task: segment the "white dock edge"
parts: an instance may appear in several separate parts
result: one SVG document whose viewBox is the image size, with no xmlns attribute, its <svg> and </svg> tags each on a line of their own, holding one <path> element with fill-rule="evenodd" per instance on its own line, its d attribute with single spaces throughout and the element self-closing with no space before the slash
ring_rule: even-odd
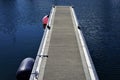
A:
<svg viewBox="0 0 120 80">
<path fill-rule="evenodd" d="M 36 58 L 33 68 L 32 73 L 31 71 L 30 79 L 28 80 L 38 80 L 38 76 L 40 72 L 39 72 L 41 65 L 43 57 L 42 57 L 44 54 L 44 50 L 46 43 L 48 35 L 50 32 L 51 31 L 47 28 L 46 28 L 43 35 L 42 41 L 41 41 L 40 45 Z M 51 26 L 53 26 L 51 24 L 51 20 L 53 16 L 54 13 L 53 13 L 55 9 L 53 8 L 55 7 L 53 7 L 50 13 L 49 21 L 47 22 L 50 22 L 46 25 Z M 46 55 L 46 54 L 45 53 L 45 55 Z"/>
<path fill-rule="evenodd" d="M 94 65 L 91 58 L 89 51 L 84 38 L 82 31 L 79 29 L 78 28 L 80 25 L 78 23 L 74 9 L 71 7 L 71 12 L 72 10 L 71 14 L 73 14 L 73 21 L 75 21 L 74 26 L 76 27 L 75 30 L 77 36 L 78 34 L 77 38 L 79 39 L 78 42 L 79 40 L 82 46 L 83 50 L 83 54 L 84 52 L 83 56 L 84 55 L 87 66 L 91 79 L 89 80 L 99 80 L 95 69 L 94 66 Z M 83 59 L 82 57 L 82 61 L 84 62 Z M 87 76 L 86 74 L 86 78 L 87 80 Z M 86 72 L 85 68 L 84 71 Z M 78 45 L 80 46 L 79 43 Z M 84 67 L 84 64 L 83 65 Z"/>
</svg>

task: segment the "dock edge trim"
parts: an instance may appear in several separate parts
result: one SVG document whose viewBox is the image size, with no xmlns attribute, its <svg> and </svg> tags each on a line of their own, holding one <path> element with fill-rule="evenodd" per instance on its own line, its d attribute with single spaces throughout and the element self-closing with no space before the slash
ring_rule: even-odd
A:
<svg viewBox="0 0 120 80">
<path fill-rule="evenodd" d="M 35 61 L 31 74 L 29 80 L 38 80 L 38 77 L 40 76 L 38 76 L 40 72 L 38 71 L 40 71 L 40 67 L 42 62 L 42 58 L 44 58 L 39 55 L 44 55 L 44 49 L 46 44 L 47 38 L 49 32 L 50 31 L 46 28 L 43 35 L 42 40 L 39 47 L 37 55 Z M 53 15 L 53 13 L 55 9 L 53 6 L 50 13 L 50 16 L 47 26 L 50 26 L 52 17 Z"/>
<path fill-rule="evenodd" d="M 79 35 L 79 39 L 82 45 L 83 50 L 85 58 L 89 72 L 91 79 L 92 80 L 99 80 L 95 69 L 94 66 L 94 65 L 91 58 L 89 51 L 84 38 L 82 31 L 79 29 L 77 29 Z M 79 26 L 78 21 L 74 10 L 71 6 L 71 9 L 73 16 L 75 24 L 75 27 L 79 27 L 80 25 Z"/>
</svg>

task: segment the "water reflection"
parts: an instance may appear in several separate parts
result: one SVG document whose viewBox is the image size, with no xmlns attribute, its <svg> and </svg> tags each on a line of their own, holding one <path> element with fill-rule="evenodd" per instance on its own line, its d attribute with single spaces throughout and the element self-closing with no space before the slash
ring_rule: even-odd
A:
<svg viewBox="0 0 120 80">
<path fill-rule="evenodd" d="M 14 8 L 16 8 L 14 3 L 12 3 L 8 1 L 2 1 L 4 0 L 0 1 L 0 33 L 4 33 L 4 37 L 5 35 L 9 35 L 9 38 L 10 36 L 14 43 L 16 40 L 16 38 L 15 33 L 17 29 L 16 28 L 16 15 L 17 17 L 16 9 Z M 0 37 L 0 41 L 1 39 L 3 37 Z M 11 10 L 10 8 L 11 6 Z"/>
<path fill-rule="evenodd" d="M 6 1 L 4 1 L 6 2 L 2 1 L 2 7 L 0 4 L 0 22 L 1 20 L 0 25 L 0 31 L 6 34 L 14 34 L 16 31 L 16 26 L 15 28 L 16 23 L 15 25 L 16 17 L 15 19 L 16 14 L 15 10 L 16 12 L 14 3 L 10 3 L 9 0 L 7 4 Z M 1 2 L 0 1 L 0 3 L 1 3 Z M 4 7 L 4 8 L 3 9 L 3 7 Z"/>
<path fill-rule="evenodd" d="M 120 1 L 116 0 L 105 0 L 99 3 L 93 4 L 90 5 L 89 3 L 89 8 L 84 8 L 83 12 L 84 14 L 79 13 L 85 17 L 80 17 L 84 20 L 81 20 L 83 26 L 82 28 L 84 32 L 85 37 L 87 41 L 90 52 L 93 60 L 95 64 L 96 69 L 100 78 L 100 80 L 119 80 L 119 76 L 120 68 L 119 70 L 120 64 L 119 66 L 120 62 L 119 58 L 120 56 L 119 52 L 120 48 L 120 36 L 119 38 L 120 31 L 120 27 L 119 29 L 120 23 L 119 24 L 120 18 L 120 14 L 119 16 L 120 10 Z M 86 11 L 87 13 L 85 13 Z M 111 78 L 110 76 L 111 74 Z M 114 61 L 111 61 L 112 60 Z"/>
<path fill-rule="evenodd" d="M 4 72 L 0 75 L 1 79 L 2 80 L 15 80 L 15 74 L 18 67 L 22 59 L 26 58 L 27 57 L 35 57 L 37 53 L 40 42 L 41 39 L 43 34 L 43 30 L 41 26 L 42 25 L 40 21 L 40 20 L 42 17 L 42 15 L 46 14 L 49 12 L 48 8 L 42 9 L 43 10 L 40 9 L 41 3 L 40 5 L 40 0 L 11 0 L 0 0 L 0 61 L 1 65 L 0 68 L 0 72 Z M 7 72 L 4 71 L 3 67 L 4 67 Z M 39 11 L 41 10 L 41 12 Z"/>
</svg>

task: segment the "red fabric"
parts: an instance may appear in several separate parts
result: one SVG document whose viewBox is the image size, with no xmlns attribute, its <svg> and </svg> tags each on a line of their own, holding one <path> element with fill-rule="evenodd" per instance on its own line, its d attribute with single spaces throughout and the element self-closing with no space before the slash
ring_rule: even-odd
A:
<svg viewBox="0 0 120 80">
<path fill-rule="evenodd" d="M 42 20 L 43 24 L 47 24 L 48 23 L 48 19 L 47 15 L 45 16 L 44 16 Z"/>
</svg>

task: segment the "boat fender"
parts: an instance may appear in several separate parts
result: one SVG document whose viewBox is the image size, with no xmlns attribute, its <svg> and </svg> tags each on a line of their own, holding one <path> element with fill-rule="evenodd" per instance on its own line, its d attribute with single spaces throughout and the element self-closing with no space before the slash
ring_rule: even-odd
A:
<svg viewBox="0 0 120 80">
<path fill-rule="evenodd" d="M 48 23 L 49 15 L 45 15 L 42 19 L 43 28 L 45 29 Z"/>
<path fill-rule="evenodd" d="M 25 58 L 21 63 L 16 73 L 16 76 L 17 80 L 29 80 L 30 74 L 31 74 L 34 63 L 34 59 L 32 58 Z"/>
</svg>

